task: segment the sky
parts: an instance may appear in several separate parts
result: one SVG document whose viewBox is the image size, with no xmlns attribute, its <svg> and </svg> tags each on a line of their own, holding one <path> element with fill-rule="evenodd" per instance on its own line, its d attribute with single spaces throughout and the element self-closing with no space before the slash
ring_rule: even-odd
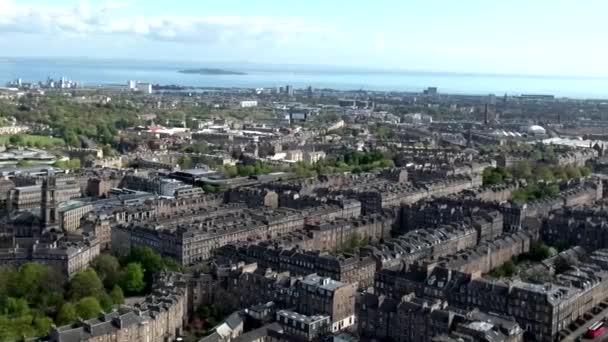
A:
<svg viewBox="0 0 608 342">
<path fill-rule="evenodd" d="M 46 0 L 0 0 L 0 57 L 76 57 L 145 60 L 314 65 L 360 67 L 378 69 L 514 74 L 608 76 L 608 21 L 604 18 L 608 12 L 608 0 L 308 0 L 301 1 L 269 0 L 177 0 L 169 1 L 147 0 L 102 1 Z"/>
</svg>

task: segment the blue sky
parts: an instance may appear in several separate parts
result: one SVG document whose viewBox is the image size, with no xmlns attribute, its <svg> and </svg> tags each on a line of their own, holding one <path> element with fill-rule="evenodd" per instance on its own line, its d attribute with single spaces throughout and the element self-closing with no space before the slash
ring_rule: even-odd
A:
<svg viewBox="0 0 608 342">
<path fill-rule="evenodd" d="M 360 66 L 370 68 L 467 72 L 608 76 L 608 45 L 605 40 L 608 33 L 608 0 L 513 0 L 507 1 L 483 0 L 332 0 L 281 1 L 277 0 L 74 1 L 70 0 L 0 0 L 0 56 L 60 56 L 197 61 Z"/>
</svg>

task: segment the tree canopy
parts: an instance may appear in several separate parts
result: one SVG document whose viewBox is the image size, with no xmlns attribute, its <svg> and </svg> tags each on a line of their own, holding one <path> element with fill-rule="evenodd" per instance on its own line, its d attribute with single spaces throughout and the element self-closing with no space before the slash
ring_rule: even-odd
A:
<svg viewBox="0 0 608 342">
<path fill-rule="evenodd" d="M 25 337 L 44 336 L 52 324 L 59 325 L 69 324 L 79 317 L 85 319 L 94 317 L 104 311 L 109 313 L 116 305 L 124 303 L 124 291 L 137 295 L 145 294 L 150 285 L 144 278 L 146 273 L 139 262 L 127 262 L 123 267 L 113 255 L 101 254 L 92 263 L 92 267 L 77 273 L 68 281 L 53 268 L 37 263 L 27 263 L 18 268 L 8 266 L 0 267 L 0 341 L 11 341 Z M 175 271 L 180 267 L 172 260 L 163 258 L 152 250 L 134 248 L 134 253 L 124 259 L 141 260 L 153 272 L 170 269 Z M 129 288 L 124 290 L 120 285 Z M 152 272 L 148 277 L 152 280 Z"/>
<path fill-rule="evenodd" d="M 78 300 L 84 297 L 97 296 L 105 292 L 103 285 L 97 274 L 94 269 L 89 268 L 77 273 L 73 276 L 68 285 L 68 297 L 73 300 Z"/>
<path fill-rule="evenodd" d="M 126 267 L 122 274 L 120 282 L 121 287 L 129 294 L 139 294 L 144 288 L 146 284 L 144 281 L 144 272 L 141 264 L 137 263 L 129 263 Z"/>
<path fill-rule="evenodd" d="M 99 315 L 103 311 L 98 301 L 95 297 L 89 296 L 90 297 L 85 297 L 79 300 L 76 305 L 76 311 L 79 317 L 83 319 L 88 319 L 93 318 Z"/>
</svg>

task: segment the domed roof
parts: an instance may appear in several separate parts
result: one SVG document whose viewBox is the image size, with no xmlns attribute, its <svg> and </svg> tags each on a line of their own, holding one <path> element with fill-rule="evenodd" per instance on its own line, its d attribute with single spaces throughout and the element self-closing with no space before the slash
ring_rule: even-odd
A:
<svg viewBox="0 0 608 342">
<path fill-rule="evenodd" d="M 546 130 L 541 126 L 537 125 L 532 125 L 527 128 L 527 132 L 530 134 L 546 134 Z"/>
</svg>

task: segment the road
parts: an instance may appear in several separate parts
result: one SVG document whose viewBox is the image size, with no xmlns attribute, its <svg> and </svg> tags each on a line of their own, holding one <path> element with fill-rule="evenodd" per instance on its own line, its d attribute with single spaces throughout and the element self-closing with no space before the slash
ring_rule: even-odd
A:
<svg viewBox="0 0 608 342">
<path fill-rule="evenodd" d="M 585 323 L 573 332 L 560 341 L 563 342 L 574 342 L 578 336 L 582 337 L 590 326 L 595 323 L 608 316 L 608 307 L 604 309 L 590 320 Z M 593 340 L 589 340 L 584 338 L 580 341 L 608 341 L 608 330 L 600 336 Z"/>
</svg>

